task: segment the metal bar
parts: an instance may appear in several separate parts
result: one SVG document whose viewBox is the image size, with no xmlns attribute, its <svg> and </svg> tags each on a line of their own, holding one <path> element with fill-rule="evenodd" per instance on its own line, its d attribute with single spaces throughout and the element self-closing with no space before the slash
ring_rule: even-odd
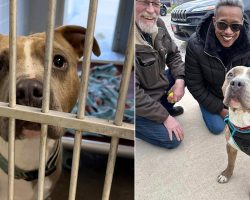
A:
<svg viewBox="0 0 250 200">
<path fill-rule="evenodd" d="M 119 140 L 119 138 L 117 137 L 112 137 L 110 149 L 108 160 L 108 163 L 105 178 L 105 182 L 103 190 L 102 200 L 109 200 L 110 193 L 112 182 L 113 175 L 114 171 L 115 163 L 117 155 L 117 151 Z"/>
<path fill-rule="evenodd" d="M 49 111 L 50 95 L 50 80 L 51 76 L 52 60 L 53 49 L 54 31 L 55 18 L 56 8 L 56 0 L 53 0 L 49 1 L 49 9 L 48 16 L 49 20 L 47 28 L 46 37 L 46 42 L 45 57 L 44 70 L 43 89 L 43 99 L 42 112 L 46 113 Z"/>
<path fill-rule="evenodd" d="M 9 28 L 10 32 L 9 35 L 10 35 L 9 39 L 10 59 L 10 74 L 9 91 L 10 89 L 9 96 L 9 105 L 11 108 L 15 108 L 16 104 L 16 51 L 16 39 L 17 41 L 16 32 L 16 22 L 17 4 L 16 0 L 10 0 L 9 16 L 10 22 Z M 15 119 L 10 117 L 9 122 L 9 132 L 8 153 L 8 157 L 9 161 L 8 170 L 8 198 L 9 200 L 13 200 L 14 198 L 14 178 L 15 174 L 14 170 L 15 160 Z"/>
<path fill-rule="evenodd" d="M 77 118 L 82 119 L 84 118 L 85 107 L 86 103 L 86 98 L 88 91 L 88 80 L 90 68 L 91 57 L 94 38 L 93 36 L 94 34 L 97 10 L 98 0 L 90 0 L 89 5 L 88 19 L 87 26 L 85 41 L 84 47 L 84 51 L 82 67 L 81 85 L 79 99 Z M 75 137 L 74 151 L 73 154 L 72 169 L 70 185 L 69 196 L 69 200 L 75 200 L 77 181 L 79 165 L 80 147 L 82 138 L 81 136 L 81 132 L 77 130 Z"/>
<path fill-rule="evenodd" d="M 76 191 L 78 176 L 79 163 L 80 157 L 81 145 L 81 141 L 82 137 L 81 132 L 77 131 L 76 132 L 74 140 L 73 158 L 72 162 L 72 166 L 71 170 L 72 170 L 71 174 L 70 185 L 69 200 L 75 200 L 76 192 Z"/>
<path fill-rule="evenodd" d="M 39 160 L 39 166 L 38 183 L 38 200 L 43 200 L 44 198 L 44 184 L 45 174 L 46 156 L 46 149 L 47 135 L 48 125 L 44 124 L 42 124 L 41 129 L 40 145 Z"/>
<path fill-rule="evenodd" d="M 123 115 L 124 115 L 125 103 L 128 90 L 128 87 L 132 69 L 134 50 L 134 24 L 133 15 L 132 15 L 129 35 L 126 52 L 126 56 L 123 68 L 122 77 L 117 105 L 117 108 L 114 122 L 117 126 L 121 126 L 122 125 Z M 111 142 L 110 150 L 105 179 L 103 193 L 102 200 L 107 200 L 109 199 L 112 182 L 115 164 L 117 155 L 117 151 L 119 142 L 119 138 L 113 136 Z"/>
<path fill-rule="evenodd" d="M 90 69 L 91 57 L 93 44 L 94 38 L 94 33 L 96 17 L 97 12 L 98 0 L 90 0 L 89 5 L 89 10 L 87 26 L 85 41 L 84 48 L 84 52 L 82 66 L 81 86 L 80 91 L 79 99 L 79 103 L 77 117 L 81 119 L 84 118 L 85 107 L 86 103 L 86 97 L 88 93 L 88 81 Z"/>
<path fill-rule="evenodd" d="M 125 59 L 122 73 L 122 77 L 120 87 L 119 97 L 118 97 L 116 113 L 115 117 L 115 121 L 114 123 L 119 126 L 122 124 L 126 100 L 128 90 L 129 80 L 130 80 L 133 63 L 134 49 L 134 25 L 133 14 L 131 18 L 132 19 L 131 22 L 129 36 L 127 44 L 126 55 Z"/>
<path fill-rule="evenodd" d="M 15 174 L 14 170 L 15 160 L 15 153 L 14 155 L 15 149 L 15 120 L 14 118 L 10 118 L 9 121 L 9 133 L 8 150 L 8 184 L 9 182 L 8 189 L 8 199 L 10 200 L 14 200 L 14 178 Z"/>
<path fill-rule="evenodd" d="M 85 116 L 84 119 L 77 119 L 75 114 L 59 112 L 51 110 L 47 113 L 41 113 L 41 109 L 32 107 L 17 105 L 15 109 L 8 107 L 8 103 L 0 102 L 0 116 L 7 117 L 12 117 L 18 119 L 51 125 L 58 126 L 66 128 L 71 128 L 83 131 L 90 132 L 98 133 L 103 135 L 120 137 L 125 139 L 134 140 L 134 124 L 123 123 L 122 126 L 118 126 L 114 125 L 113 121 L 109 120 L 94 118 L 96 117 Z"/>
<path fill-rule="evenodd" d="M 101 142 L 92 140 L 84 139 L 82 139 L 81 148 L 82 151 L 91 152 L 98 154 L 108 155 L 110 148 L 110 143 Z M 117 156 L 120 157 L 125 158 L 134 159 L 134 152 L 133 148 L 130 147 L 132 146 L 122 145 L 124 144 L 119 144 L 117 152 Z M 74 143 L 74 138 L 63 136 L 62 141 L 63 148 L 68 149 L 73 149 Z"/>
<path fill-rule="evenodd" d="M 17 10 L 16 5 L 16 0 L 10 0 L 10 35 L 9 39 L 10 59 L 10 79 L 9 86 L 10 84 L 9 91 L 9 101 L 10 107 L 15 107 L 16 105 L 16 56 L 16 43 L 17 39 L 16 32 L 16 14 Z"/>
<path fill-rule="evenodd" d="M 55 18 L 56 10 L 56 0 L 53 0 L 49 1 L 48 22 L 47 30 L 46 34 L 45 59 L 44 75 L 43 88 L 43 95 L 42 112 L 44 113 L 48 113 L 49 111 L 50 95 L 50 80 L 51 76 L 52 60 L 53 47 L 54 33 Z M 38 187 L 38 200 L 43 200 L 44 198 L 44 181 L 45 177 L 46 155 L 46 151 L 47 135 L 48 125 L 46 124 L 42 124 L 41 131 L 40 143 L 39 162 L 39 166 Z"/>
</svg>

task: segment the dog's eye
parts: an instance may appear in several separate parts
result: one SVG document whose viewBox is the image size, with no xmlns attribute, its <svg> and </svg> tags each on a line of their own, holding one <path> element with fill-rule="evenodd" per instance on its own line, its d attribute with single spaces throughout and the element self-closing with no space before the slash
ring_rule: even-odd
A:
<svg viewBox="0 0 250 200">
<path fill-rule="evenodd" d="M 231 71 L 229 74 L 228 72 L 227 78 L 233 78 L 234 76 L 234 75 Z"/>
<path fill-rule="evenodd" d="M 60 68 L 64 68 L 65 64 L 66 64 L 66 60 L 63 56 L 59 55 L 55 55 L 53 59 L 53 63 L 55 67 Z"/>
</svg>

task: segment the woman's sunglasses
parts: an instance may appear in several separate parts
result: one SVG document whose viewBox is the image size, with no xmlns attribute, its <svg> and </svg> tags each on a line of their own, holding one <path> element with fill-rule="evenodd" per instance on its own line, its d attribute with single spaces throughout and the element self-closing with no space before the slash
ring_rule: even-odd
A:
<svg viewBox="0 0 250 200">
<path fill-rule="evenodd" d="M 243 24 L 236 23 L 228 24 L 224 22 L 220 21 L 215 22 L 216 25 L 219 30 L 223 31 L 227 29 L 229 26 L 230 28 L 233 32 L 237 32 L 241 30 L 243 28 Z"/>
</svg>

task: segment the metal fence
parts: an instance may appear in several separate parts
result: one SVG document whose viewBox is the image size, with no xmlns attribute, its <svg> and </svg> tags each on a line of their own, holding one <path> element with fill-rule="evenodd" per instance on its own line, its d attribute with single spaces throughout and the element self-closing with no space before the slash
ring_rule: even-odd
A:
<svg viewBox="0 0 250 200">
<path fill-rule="evenodd" d="M 38 189 L 37 200 L 44 200 L 43 192 L 45 173 L 45 162 L 46 146 L 48 125 L 58 126 L 62 127 L 75 129 L 74 149 L 73 154 L 72 168 L 69 193 L 69 200 L 74 200 L 76 195 L 76 191 L 81 145 L 82 138 L 80 134 L 84 131 L 98 133 L 112 137 L 109 154 L 105 180 L 102 198 L 104 200 L 109 199 L 111 187 L 119 140 L 119 138 L 134 140 L 134 125 L 122 122 L 125 106 L 125 102 L 128 89 L 129 80 L 132 71 L 134 48 L 134 42 L 133 31 L 134 25 L 132 20 L 130 28 L 130 32 L 124 65 L 123 68 L 122 77 L 117 105 L 115 120 L 112 122 L 107 120 L 95 119 L 84 116 L 88 82 L 88 78 L 90 67 L 94 30 L 97 11 L 98 0 L 90 0 L 89 13 L 88 18 L 87 29 L 84 48 L 85 49 L 83 57 L 81 86 L 79 98 L 78 111 L 76 115 L 68 113 L 62 113 L 49 110 L 50 94 L 50 83 L 52 60 L 53 47 L 54 25 L 56 6 L 56 0 L 50 0 L 49 7 L 48 26 L 46 34 L 46 42 L 43 91 L 43 100 L 41 109 L 25 106 L 16 105 L 16 63 L 17 59 L 16 44 L 17 39 L 16 32 L 16 12 L 17 4 L 16 0 L 10 0 L 10 43 L 9 47 L 10 55 L 9 61 L 10 71 L 9 103 L 0 102 L 0 117 L 9 117 L 9 143 L 8 156 L 9 160 L 8 169 L 9 188 L 8 193 L 8 200 L 14 200 L 14 180 L 15 174 L 14 170 L 15 162 L 14 148 L 15 142 L 15 120 L 18 119 L 35 122 L 42 124 L 41 128 L 40 147 L 40 158 L 38 184 Z"/>
</svg>

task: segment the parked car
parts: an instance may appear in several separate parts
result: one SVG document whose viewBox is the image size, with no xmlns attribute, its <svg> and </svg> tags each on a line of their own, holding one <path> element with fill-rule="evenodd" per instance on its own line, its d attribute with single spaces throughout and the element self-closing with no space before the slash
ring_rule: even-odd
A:
<svg viewBox="0 0 250 200">
<path fill-rule="evenodd" d="M 195 32 L 196 28 L 201 21 L 202 17 L 209 11 L 214 10 L 216 3 L 220 0 L 194 0 L 196 1 L 192 1 L 184 3 L 178 6 L 172 10 L 171 15 L 171 27 L 175 37 L 180 40 L 187 41 L 191 35 Z M 248 16 L 250 19 L 250 1 L 248 0 L 243 0 L 243 1 L 245 8 L 245 12 Z"/>
<path fill-rule="evenodd" d="M 166 16 L 167 12 L 167 8 L 170 7 L 171 7 L 171 3 L 170 0 L 160 0 L 161 4 L 160 11 L 160 15 L 162 16 Z"/>
</svg>

